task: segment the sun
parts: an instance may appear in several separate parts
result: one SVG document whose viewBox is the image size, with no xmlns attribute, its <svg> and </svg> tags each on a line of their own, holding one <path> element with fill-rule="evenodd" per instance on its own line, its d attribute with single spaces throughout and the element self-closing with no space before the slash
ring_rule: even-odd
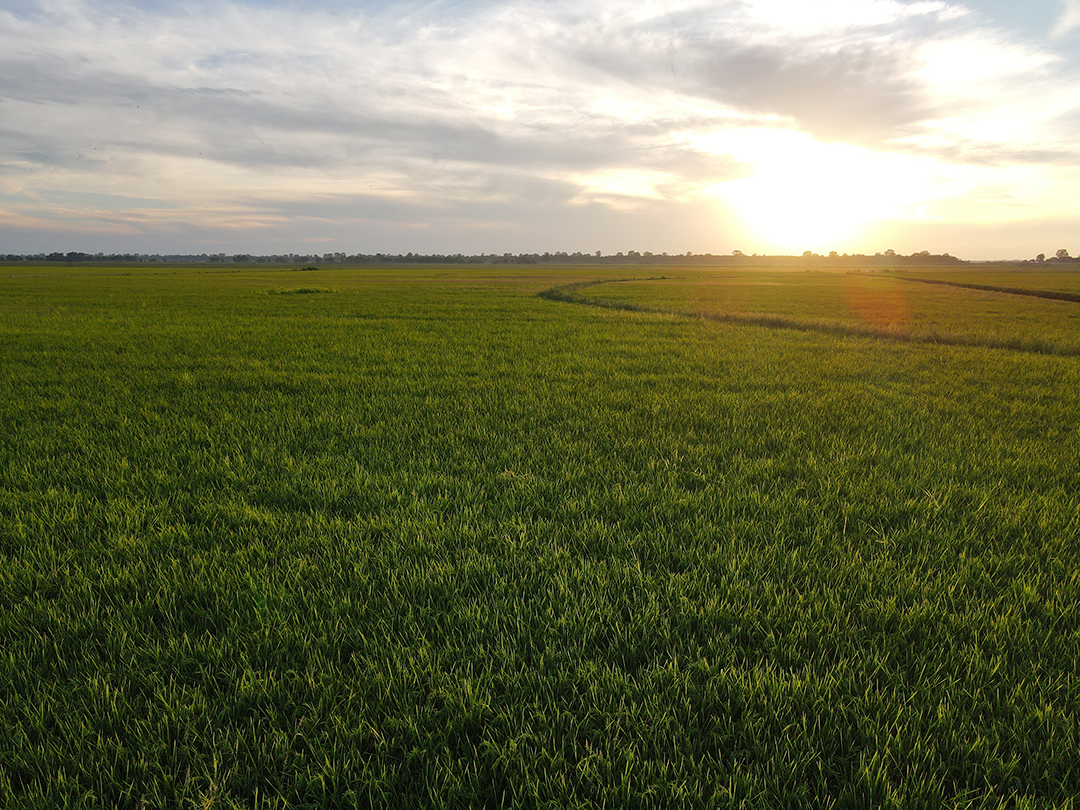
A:
<svg viewBox="0 0 1080 810">
<path fill-rule="evenodd" d="M 876 152 L 849 144 L 824 144 L 805 133 L 781 129 L 742 129 L 709 135 L 700 144 L 710 152 L 728 155 L 746 166 L 746 176 L 710 186 L 708 191 L 732 210 L 750 237 L 766 245 L 771 250 L 802 252 L 807 249 L 823 252 L 862 240 L 876 221 L 910 214 L 915 202 L 926 199 L 925 171 L 913 158 Z"/>
</svg>

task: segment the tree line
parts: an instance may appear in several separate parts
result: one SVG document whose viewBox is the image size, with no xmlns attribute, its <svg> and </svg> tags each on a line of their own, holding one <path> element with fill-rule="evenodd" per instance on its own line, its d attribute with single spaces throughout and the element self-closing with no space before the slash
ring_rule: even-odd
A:
<svg viewBox="0 0 1080 810">
<path fill-rule="evenodd" d="M 540 253 L 463 254 L 379 253 L 370 254 L 337 252 L 320 254 L 226 254 L 222 253 L 206 254 L 87 253 L 78 251 L 24 254 L 0 253 L 0 261 L 81 264 L 177 263 L 305 265 L 320 266 L 331 264 L 502 264 L 531 265 L 553 263 L 589 264 L 594 263 L 682 264 L 760 266 L 817 265 L 850 266 L 861 265 L 878 267 L 958 264 L 964 261 L 947 253 L 933 254 L 924 250 L 905 256 L 890 249 L 870 255 L 831 252 L 827 255 L 806 251 L 800 256 L 745 254 L 737 249 L 730 254 L 695 253 L 691 252 L 673 254 L 632 251 L 611 254 L 556 251 Z M 1078 263 L 1080 258 L 1072 258 L 1067 249 L 1059 249 L 1051 258 L 1041 253 L 1033 259 L 1023 260 L 1023 264 Z"/>
</svg>

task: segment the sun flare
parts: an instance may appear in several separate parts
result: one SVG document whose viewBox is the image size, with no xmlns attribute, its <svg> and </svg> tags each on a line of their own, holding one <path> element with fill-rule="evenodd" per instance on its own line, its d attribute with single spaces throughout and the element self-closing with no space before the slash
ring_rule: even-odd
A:
<svg viewBox="0 0 1080 810">
<path fill-rule="evenodd" d="M 727 155 L 746 166 L 747 176 L 709 186 L 708 191 L 732 209 L 750 235 L 772 250 L 831 250 L 861 239 L 874 222 L 890 217 L 917 216 L 916 202 L 925 202 L 932 192 L 928 168 L 915 158 L 880 153 L 847 144 L 823 144 L 807 134 L 784 129 L 759 129 L 722 132 L 703 137 L 697 146 L 712 153 Z"/>
</svg>

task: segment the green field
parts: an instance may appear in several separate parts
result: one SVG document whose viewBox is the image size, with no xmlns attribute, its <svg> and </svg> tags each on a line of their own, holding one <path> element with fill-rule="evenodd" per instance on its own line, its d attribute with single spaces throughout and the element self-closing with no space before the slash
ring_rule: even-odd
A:
<svg viewBox="0 0 1080 810">
<path fill-rule="evenodd" d="M 1076 293 L 1079 273 L 955 270 L 861 273 L 637 267 L 204 268 L 10 267 L 0 272 L 0 807 L 149 807 L 1072 807 L 1080 776 L 1080 303 L 920 283 L 914 277 Z"/>
</svg>

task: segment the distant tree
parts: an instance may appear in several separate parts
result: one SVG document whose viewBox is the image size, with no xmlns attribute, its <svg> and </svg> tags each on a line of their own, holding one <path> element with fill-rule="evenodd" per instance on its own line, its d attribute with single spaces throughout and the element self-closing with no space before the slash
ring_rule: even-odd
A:
<svg viewBox="0 0 1080 810">
<path fill-rule="evenodd" d="M 1045 261 L 1045 254 L 1041 253 L 1036 256 L 1036 262 L 1041 263 Z"/>
<path fill-rule="evenodd" d="M 887 249 L 884 253 L 885 256 L 890 257 L 894 257 L 897 255 L 896 254 L 895 250 L 891 249 Z"/>
<path fill-rule="evenodd" d="M 1061 259 L 1066 259 L 1070 258 L 1069 253 L 1067 249 L 1062 248 L 1055 252 L 1056 258 Z"/>
<path fill-rule="evenodd" d="M 745 254 L 740 250 L 733 250 L 732 253 L 733 256 L 742 256 Z"/>
<path fill-rule="evenodd" d="M 808 250 L 807 250 L 802 253 L 804 258 L 809 258 L 813 255 L 812 251 Z"/>
<path fill-rule="evenodd" d="M 834 250 L 829 252 L 829 258 L 833 259 L 838 258 L 838 252 Z"/>
</svg>

